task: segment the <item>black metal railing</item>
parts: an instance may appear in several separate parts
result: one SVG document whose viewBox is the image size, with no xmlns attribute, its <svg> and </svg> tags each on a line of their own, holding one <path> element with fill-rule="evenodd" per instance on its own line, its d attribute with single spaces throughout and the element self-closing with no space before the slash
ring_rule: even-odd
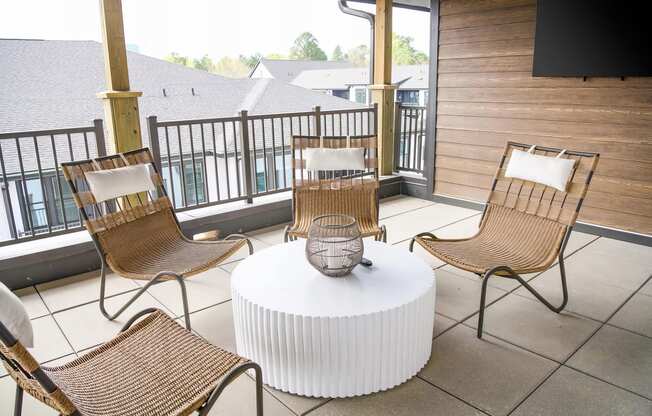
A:
<svg viewBox="0 0 652 416">
<path fill-rule="evenodd" d="M 395 138 L 394 142 L 395 148 L 395 166 L 398 171 L 407 171 L 423 173 L 424 155 L 424 150 L 426 138 L 426 108 L 417 106 L 405 105 L 399 103 L 395 103 Z"/>
<path fill-rule="evenodd" d="M 290 144 L 292 135 L 347 136 L 376 134 L 376 107 L 370 107 L 342 110 L 322 110 L 319 106 L 308 112 L 249 115 L 247 111 L 242 111 L 237 117 L 168 121 L 160 121 L 154 116 L 148 117 L 149 142 L 163 178 L 165 186 L 176 209 L 183 210 L 241 200 L 251 201 L 256 197 L 289 190 L 291 186 L 291 154 Z"/>
<path fill-rule="evenodd" d="M 0 246 L 22 241 L 81 229 L 78 211 L 60 167 L 61 163 L 105 155 L 106 149 L 104 138 L 103 121 L 95 119 L 92 126 L 84 127 L 0 134 L 0 173 L 1 203 L 0 208 L 4 213 L 0 218 Z"/>
</svg>

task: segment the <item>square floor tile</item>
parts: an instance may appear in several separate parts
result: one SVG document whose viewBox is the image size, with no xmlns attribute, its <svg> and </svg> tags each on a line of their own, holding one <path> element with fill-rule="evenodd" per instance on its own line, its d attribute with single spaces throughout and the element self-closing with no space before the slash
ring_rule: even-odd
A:
<svg viewBox="0 0 652 416">
<path fill-rule="evenodd" d="M 614 384 L 652 399 L 652 339 L 617 328 L 606 325 L 594 336 L 568 361 L 567 365 Z"/>
<path fill-rule="evenodd" d="M 229 273 L 217 267 L 185 279 L 184 278 L 187 294 L 189 310 L 192 312 L 229 300 L 231 295 L 230 290 L 230 278 Z M 177 316 L 183 316 L 183 306 L 179 282 L 175 280 L 171 280 L 151 286 L 147 292 L 160 302 Z"/>
<path fill-rule="evenodd" d="M 413 379 L 399 386 L 387 391 L 366 396 L 347 399 L 334 399 L 322 406 L 309 413 L 308 416 L 376 416 L 385 415 L 390 416 L 440 415 L 453 416 L 480 415 L 481 413 L 457 399 L 417 378 Z"/>
<path fill-rule="evenodd" d="M 617 240 L 601 237 L 576 253 L 572 255 L 566 263 L 567 276 L 586 276 L 594 281 L 628 290 L 632 292 L 638 290 L 652 273 L 652 247 L 644 246 Z"/>
<path fill-rule="evenodd" d="M 444 239 L 469 238 L 477 234 L 478 233 L 481 216 L 481 212 L 470 217 L 439 228 L 432 232 L 436 237 Z"/>
<path fill-rule="evenodd" d="M 319 398 L 302 396 L 288 393 L 277 390 L 268 386 L 264 386 L 266 390 L 290 409 L 297 415 L 303 415 L 307 413 L 311 410 L 329 400 L 325 398 Z"/>
<path fill-rule="evenodd" d="M 560 362 L 566 359 L 596 331 L 600 324 L 592 320 L 569 312 L 555 313 L 551 311 L 539 302 L 511 294 L 488 307 L 485 312 L 484 327 L 484 333 L 490 334 L 524 348 Z M 476 315 L 465 322 L 476 329 L 478 316 Z"/>
<path fill-rule="evenodd" d="M 433 341 L 433 352 L 430 360 L 419 376 L 457 397 L 493 415 L 506 415 L 549 374 L 556 368 L 559 364 L 489 336 L 482 339 L 477 338 L 473 329 L 460 325 L 447 332 Z"/>
<path fill-rule="evenodd" d="M 566 246 L 564 253 L 565 253 L 565 258 L 577 251 L 577 250 L 582 249 L 592 242 L 597 240 L 598 236 L 590 234 L 579 232 L 573 231 Z"/>
<path fill-rule="evenodd" d="M 488 286 L 506 291 L 510 291 L 519 287 L 521 285 L 515 280 L 498 276 L 494 276 L 489 278 Z M 445 265 L 439 270 L 445 271 L 470 280 L 483 282 L 477 274 L 460 269 L 451 265 Z M 527 280 L 531 279 L 537 274 L 529 274 L 522 276 Z"/>
<path fill-rule="evenodd" d="M 219 305 L 191 314 L 191 322 L 193 330 L 208 341 L 224 349 L 236 353 L 236 348 L 235 333 L 231 300 Z"/>
<path fill-rule="evenodd" d="M 53 312 L 59 311 L 98 300 L 100 296 L 100 272 L 97 270 L 41 284 L 36 287 L 49 309 Z M 106 295 L 110 296 L 138 289 L 137 281 L 121 277 L 114 273 L 108 272 L 106 279 Z"/>
<path fill-rule="evenodd" d="M 230 262 L 243 259 L 249 256 L 249 250 L 248 245 L 244 245 L 244 246 L 231 256 L 229 258 L 225 259 L 224 263 Z M 253 247 L 254 253 L 267 247 L 270 245 L 253 237 L 250 241 Z"/>
<path fill-rule="evenodd" d="M 652 401 L 646 399 L 566 367 L 561 367 L 511 415 L 518 416 L 649 416 L 652 412 Z"/>
<path fill-rule="evenodd" d="M 586 261 L 572 255 L 566 262 L 567 268 L 566 276 L 568 291 L 568 302 L 565 310 L 573 312 L 601 321 L 607 320 L 625 301 L 632 294 L 631 290 L 606 284 L 602 281 L 594 279 L 591 275 L 574 272 L 582 266 L 576 263 Z M 559 266 L 555 266 L 530 281 L 531 286 L 555 306 L 561 304 L 563 296 Z M 535 296 L 526 289 L 522 287 L 515 293 L 534 300 Z"/>
<path fill-rule="evenodd" d="M 434 204 L 434 202 L 423 199 L 402 195 L 397 195 L 387 198 L 383 198 L 380 202 L 380 206 L 379 217 L 382 219 L 389 217 Z"/>
<path fill-rule="evenodd" d="M 389 243 L 396 243 L 411 238 L 421 232 L 431 231 L 460 220 L 477 214 L 477 211 L 463 208 L 440 204 L 435 204 L 391 217 L 381 221 L 387 228 Z"/>
<path fill-rule="evenodd" d="M 457 323 L 458 322 L 454 320 L 436 313 L 435 316 L 434 322 L 433 337 L 436 337 Z"/>
<path fill-rule="evenodd" d="M 652 296 L 640 294 L 635 294 L 614 316 L 609 322 L 609 324 L 645 335 L 652 338 Z"/>
<path fill-rule="evenodd" d="M 429 253 L 423 247 L 416 243 L 415 243 L 413 247 L 413 253 L 427 263 L 430 267 L 435 268 L 441 267 L 445 263 Z M 411 240 L 406 240 L 399 243 L 393 244 L 397 247 L 404 249 L 407 255 L 413 255 L 409 253 L 409 247 Z"/>
<path fill-rule="evenodd" d="M 40 317 L 49 314 L 49 312 L 46 307 L 41 298 L 33 286 L 31 286 L 26 288 L 15 290 L 14 294 L 18 296 L 23 305 L 27 311 L 29 318 L 32 319 Z"/>
<path fill-rule="evenodd" d="M 242 260 L 239 260 L 235 261 L 227 263 L 221 265 L 220 268 L 230 274 L 230 273 L 234 272 L 233 271 Z"/>
<path fill-rule="evenodd" d="M 209 413 L 210 416 L 256 416 L 255 382 L 246 375 L 242 375 L 226 388 Z M 263 408 L 265 416 L 293 416 L 292 412 L 266 390 L 263 390 Z"/>
<path fill-rule="evenodd" d="M 42 362 L 50 361 L 73 353 L 73 350 L 59 327 L 53 318 L 49 315 L 31 320 L 34 334 L 34 347 L 28 349 L 37 361 Z"/>
<path fill-rule="evenodd" d="M 641 288 L 639 293 L 644 294 L 650 296 L 652 296 L 652 279 L 651 279 Z"/>
<path fill-rule="evenodd" d="M 165 307 L 148 294 L 145 293 L 137 299 L 114 321 L 110 321 L 103 316 L 99 309 L 99 302 L 95 302 L 59 312 L 53 315 L 76 352 L 93 347 L 114 338 L 125 323 L 135 314 L 147 308 L 154 307 L 161 309 L 165 312 L 171 314 Z M 132 297 L 134 293 L 128 293 L 106 299 L 106 306 L 109 313 L 114 313 Z"/>
<path fill-rule="evenodd" d="M 436 299 L 435 308 L 436 312 L 459 321 L 463 320 L 475 313 L 478 312 L 481 292 L 481 281 L 478 279 L 474 281 L 440 269 L 435 271 L 436 281 Z M 507 292 L 489 286 L 487 289 L 487 304 L 495 300 Z"/>
</svg>

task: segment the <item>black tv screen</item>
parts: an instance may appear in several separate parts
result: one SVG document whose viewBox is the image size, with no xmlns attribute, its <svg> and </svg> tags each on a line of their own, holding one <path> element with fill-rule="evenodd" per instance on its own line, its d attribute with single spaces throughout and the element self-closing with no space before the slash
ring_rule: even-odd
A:
<svg viewBox="0 0 652 416">
<path fill-rule="evenodd" d="M 652 76 L 652 5 L 650 0 L 627 0 L 623 1 L 589 0 L 538 0 L 533 68 L 533 76 L 608 77 Z"/>
</svg>

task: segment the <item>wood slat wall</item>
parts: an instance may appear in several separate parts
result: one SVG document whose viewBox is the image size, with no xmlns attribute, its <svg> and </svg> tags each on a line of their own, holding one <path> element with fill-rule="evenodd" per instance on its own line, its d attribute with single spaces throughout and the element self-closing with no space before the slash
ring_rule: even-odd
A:
<svg viewBox="0 0 652 416">
<path fill-rule="evenodd" d="M 437 106 L 437 128 L 435 194 L 485 202 L 491 179 L 505 143 L 509 140 L 579 150 L 601 152 L 601 160 L 580 216 L 580 221 L 652 235 L 652 78 L 588 78 L 547 78 L 531 76 L 536 12 L 536 0 L 440 0 L 440 19 Z"/>
</svg>

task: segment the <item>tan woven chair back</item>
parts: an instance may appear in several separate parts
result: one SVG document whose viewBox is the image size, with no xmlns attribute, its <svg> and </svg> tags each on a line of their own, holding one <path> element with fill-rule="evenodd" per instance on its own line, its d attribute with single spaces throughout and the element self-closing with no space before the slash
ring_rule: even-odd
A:
<svg viewBox="0 0 652 416">
<path fill-rule="evenodd" d="M 81 218 L 87 230 L 97 239 L 104 254 L 109 255 L 117 251 L 134 250 L 141 244 L 152 246 L 157 238 L 164 238 L 168 233 L 178 233 L 178 225 L 170 201 L 165 192 L 162 179 L 154 167 L 153 158 L 148 148 L 133 151 L 100 158 L 62 164 L 64 175 L 70 186 L 74 200 L 81 213 Z M 98 171 L 139 164 L 148 164 L 153 183 L 157 186 L 155 190 L 112 199 L 98 203 L 90 191 L 86 177 L 87 172 Z M 151 217 L 157 217 L 157 232 L 153 232 Z"/>
<path fill-rule="evenodd" d="M 378 170 L 377 137 L 373 135 L 363 136 L 292 136 L 292 153 L 293 189 L 308 188 L 317 188 L 336 189 L 363 186 L 371 186 L 378 183 Z M 306 163 L 302 152 L 308 148 L 328 148 L 332 149 L 343 148 L 365 148 L 364 158 L 365 166 L 365 171 L 352 170 L 342 171 L 310 171 L 305 168 Z"/>
<path fill-rule="evenodd" d="M 508 142 L 495 175 L 488 201 L 488 209 L 502 207 L 550 220 L 564 226 L 569 227 L 573 226 L 576 220 L 598 162 L 599 154 L 595 153 L 565 150 L 561 157 L 575 160 L 574 169 L 566 192 L 538 183 L 505 177 L 505 172 L 511 153 L 515 149 L 528 151 L 533 145 L 512 142 Z M 557 156 L 563 149 L 535 146 L 534 154 L 549 156 Z"/>
<path fill-rule="evenodd" d="M 37 361 L 21 343 L 15 339 L 13 335 L 0 322 L 0 357 L 8 373 L 20 387 L 34 397 L 56 410 L 63 415 L 71 415 L 77 410 L 69 399 L 52 381 L 43 371 Z"/>
</svg>

